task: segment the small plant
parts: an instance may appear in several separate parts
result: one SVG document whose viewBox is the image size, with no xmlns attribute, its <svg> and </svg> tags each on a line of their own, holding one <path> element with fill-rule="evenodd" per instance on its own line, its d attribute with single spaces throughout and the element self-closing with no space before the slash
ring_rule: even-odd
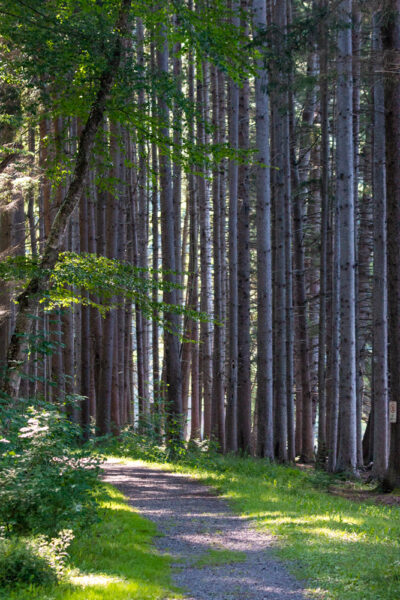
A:
<svg viewBox="0 0 400 600">
<path fill-rule="evenodd" d="M 96 514 L 96 504 L 92 495 L 92 490 L 97 481 L 99 470 L 99 460 L 90 456 L 86 450 L 78 447 L 76 441 L 78 436 L 77 428 L 67 420 L 66 416 L 50 406 L 45 410 L 30 408 L 22 426 L 0 442 L 0 524 L 4 525 L 8 534 L 16 533 L 22 535 L 33 533 L 56 535 L 60 529 L 85 525 L 94 521 Z"/>
<path fill-rule="evenodd" d="M 47 585 L 55 583 L 63 576 L 66 560 L 68 556 L 67 549 L 73 537 L 71 530 L 61 531 L 58 537 L 48 540 L 43 535 L 35 538 L 24 538 L 0 539 L 0 587 L 11 586 L 18 584 L 24 584 Z"/>
</svg>

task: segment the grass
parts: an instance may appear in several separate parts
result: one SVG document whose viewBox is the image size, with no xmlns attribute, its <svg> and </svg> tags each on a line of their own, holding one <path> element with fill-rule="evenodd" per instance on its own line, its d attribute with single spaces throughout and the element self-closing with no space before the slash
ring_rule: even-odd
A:
<svg viewBox="0 0 400 600">
<path fill-rule="evenodd" d="M 371 502 L 359 503 L 326 493 L 326 485 L 331 481 L 327 475 L 267 463 L 261 460 L 204 454 L 184 459 L 179 463 L 159 464 L 160 468 L 166 468 L 189 474 L 214 487 L 229 500 L 235 511 L 253 519 L 261 529 L 265 529 L 278 536 L 277 555 L 288 561 L 291 571 L 300 578 L 306 580 L 306 587 L 315 597 L 333 600 L 400 600 L 400 508 L 378 505 Z"/>
<path fill-rule="evenodd" d="M 246 561 L 246 553 L 238 551 L 233 551 L 225 548 L 217 549 L 211 548 L 202 554 L 191 566 L 198 568 L 209 566 L 217 566 L 231 564 Z"/>
<path fill-rule="evenodd" d="M 0 590 L 0 599 L 5 600 L 159 600 L 166 597 L 178 599 L 182 597 L 171 584 L 170 575 L 170 559 L 157 553 L 152 545 L 152 539 L 157 533 L 155 526 L 150 522 L 142 518 L 127 505 L 124 496 L 113 487 L 104 485 L 99 498 L 101 506 L 101 521 L 87 531 L 83 531 L 73 542 L 70 551 L 72 567 L 66 582 L 54 587 L 20 587 L 16 590 Z"/>
</svg>

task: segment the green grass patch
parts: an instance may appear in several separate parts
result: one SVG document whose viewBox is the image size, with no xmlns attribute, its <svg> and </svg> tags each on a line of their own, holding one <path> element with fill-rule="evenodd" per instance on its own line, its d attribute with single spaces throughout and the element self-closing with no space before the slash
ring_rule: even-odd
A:
<svg viewBox="0 0 400 600">
<path fill-rule="evenodd" d="M 202 554 L 191 566 L 195 567 L 200 568 L 207 566 L 217 566 L 242 562 L 246 561 L 246 553 L 238 551 L 233 551 L 228 549 L 222 548 L 221 549 L 211 548 Z"/>
<path fill-rule="evenodd" d="M 170 577 L 170 558 L 157 553 L 152 544 L 152 539 L 157 533 L 155 525 L 141 517 L 128 506 L 123 495 L 112 486 L 104 485 L 99 493 L 100 511 L 101 520 L 86 531 L 81 532 L 71 545 L 70 552 L 72 569 L 66 582 L 52 587 L 21 587 L 16 590 L 0 590 L 0 598 L 10 600 L 159 600 L 166 597 L 178 599 L 182 597 L 172 585 Z"/>
<path fill-rule="evenodd" d="M 400 508 L 376 505 L 372 502 L 359 503 L 327 493 L 326 489 L 332 478 L 326 474 L 310 471 L 305 472 L 293 467 L 286 467 L 251 458 L 224 457 L 214 454 L 198 453 L 197 457 L 190 454 L 179 463 L 164 463 L 157 466 L 189 474 L 214 487 L 231 502 L 232 507 L 237 513 L 253 518 L 258 527 L 278 535 L 277 556 L 289 561 L 289 567 L 298 577 L 307 581 L 306 586 L 315 597 L 333 600 L 394 600 L 400 598 Z"/>
</svg>

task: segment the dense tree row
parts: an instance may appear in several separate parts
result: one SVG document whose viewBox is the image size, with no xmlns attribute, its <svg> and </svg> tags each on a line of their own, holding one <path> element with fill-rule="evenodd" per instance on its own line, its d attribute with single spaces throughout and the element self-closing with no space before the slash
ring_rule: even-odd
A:
<svg viewBox="0 0 400 600">
<path fill-rule="evenodd" d="M 2 258 L 31 256 L 36 269 L 25 269 L 25 288 L 17 280 L 18 261 L 4 260 L 3 274 L 16 271 L 1 288 L 0 360 L 5 367 L 3 382 L 4 413 L 23 399 L 38 397 L 63 404 L 88 435 L 92 419 L 99 434 L 119 433 L 126 424 L 168 439 L 216 439 L 222 451 L 247 452 L 273 460 L 317 462 L 331 471 L 354 472 L 371 463 L 374 475 L 392 487 L 400 477 L 399 349 L 400 187 L 400 3 L 396 0 L 381 2 L 266 0 L 152 2 L 109 1 L 100 6 L 88 2 L 1 2 L 1 193 L 0 238 Z M 89 253 L 135 267 L 126 286 L 113 286 L 113 274 L 95 279 L 102 268 L 99 258 L 83 284 L 76 274 L 78 254 L 90 261 Z M 53 284 L 61 257 L 70 257 L 69 287 Z M 81 395 L 79 411 L 68 399 Z"/>
</svg>

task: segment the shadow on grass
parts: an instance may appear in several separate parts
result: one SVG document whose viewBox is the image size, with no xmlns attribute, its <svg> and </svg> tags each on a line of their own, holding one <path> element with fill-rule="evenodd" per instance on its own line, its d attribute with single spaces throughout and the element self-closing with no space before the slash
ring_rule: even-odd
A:
<svg viewBox="0 0 400 600">
<path fill-rule="evenodd" d="M 213 465 L 171 465 L 180 472 L 195 474 L 197 478 L 217 488 L 231 503 L 236 512 L 254 519 L 258 526 L 279 536 L 278 556 L 290 561 L 295 575 L 308 581 L 310 591 L 317 597 L 332 600 L 400 600 L 400 509 L 369 503 L 360 504 L 328 493 L 316 488 L 313 474 L 302 472 L 292 467 L 285 467 L 250 458 L 221 457 L 213 459 Z"/>
<path fill-rule="evenodd" d="M 110 486 L 104 486 L 98 494 L 101 520 L 86 531 L 80 531 L 70 548 L 70 561 L 71 571 L 68 575 L 67 581 L 51 588 L 35 587 L 21 587 L 16 590 L 0 590 L 0 598 L 10 600 L 157 600 L 163 598 L 180 598 L 178 591 L 173 587 L 170 577 L 170 558 L 157 553 L 151 543 L 152 539 L 157 533 L 155 526 L 138 515 L 127 505 L 122 494 Z"/>
</svg>

